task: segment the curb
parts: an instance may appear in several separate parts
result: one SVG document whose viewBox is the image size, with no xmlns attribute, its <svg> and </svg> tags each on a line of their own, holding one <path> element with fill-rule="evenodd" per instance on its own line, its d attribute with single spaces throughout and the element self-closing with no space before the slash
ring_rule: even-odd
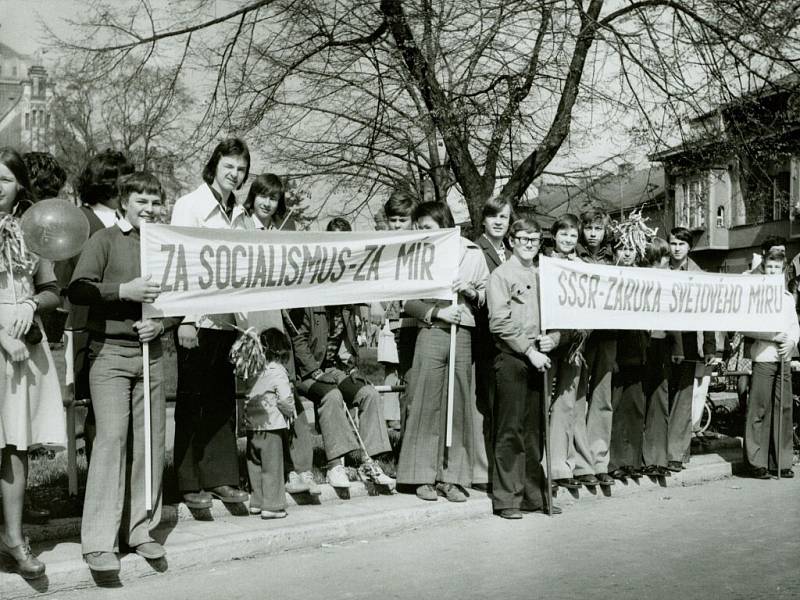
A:
<svg viewBox="0 0 800 600">
<path fill-rule="evenodd" d="M 160 526 L 173 526 L 180 521 L 216 521 L 234 517 L 249 517 L 247 504 L 227 505 L 214 498 L 211 509 L 195 510 L 187 508 L 184 503 L 163 505 Z M 348 490 L 338 491 L 328 484 L 319 484 L 322 493 L 317 496 L 306 494 L 286 495 L 288 507 L 311 505 L 325 505 L 367 496 L 380 495 L 376 489 L 360 481 L 352 481 Z M 25 533 L 31 543 L 36 543 L 80 537 L 81 517 L 69 517 L 71 518 L 53 519 L 43 525 L 24 525 Z"/>
<path fill-rule="evenodd" d="M 629 479 L 622 482 L 618 481 L 606 492 L 607 488 L 583 488 L 578 493 L 561 491 L 558 497 L 563 498 L 570 494 L 575 500 L 579 497 L 619 497 L 653 488 L 663 488 L 678 485 L 685 486 L 701 484 L 705 482 L 728 477 L 741 471 L 741 441 L 733 437 L 732 441 L 720 443 L 715 453 L 693 455 L 688 468 L 667 478 L 643 477 L 638 480 Z M 173 526 L 182 521 L 220 521 L 234 517 L 247 517 L 248 513 L 246 505 L 227 505 L 214 498 L 211 510 L 191 510 L 182 503 L 164 505 L 160 526 Z M 318 484 L 322 492 L 318 497 L 307 494 L 286 495 L 288 507 L 310 505 L 326 506 L 362 497 L 379 495 L 377 490 L 361 481 L 352 481 L 348 491 L 338 491 L 328 484 Z M 25 532 L 32 543 L 69 539 L 80 536 L 81 517 L 50 520 L 46 525 L 25 525 Z"/>
<path fill-rule="evenodd" d="M 221 502 L 216 500 L 205 521 L 196 519 L 184 505 L 169 505 L 165 507 L 161 524 L 155 535 L 162 541 L 166 538 L 167 559 L 149 562 L 134 554 L 122 556 L 120 573 L 112 579 L 101 579 L 93 576 L 81 558 L 79 540 L 80 519 L 62 519 L 38 528 L 50 532 L 35 550 L 47 564 L 47 576 L 41 579 L 27 582 L 14 573 L 0 572 L 0 594 L 4 600 L 28 597 L 36 593 L 52 593 L 90 587 L 118 587 L 126 582 L 167 570 L 173 572 L 275 553 L 394 533 L 432 525 L 488 517 L 492 514 L 491 500 L 486 494 L 470 490 L 470 500 L 462 504 L 443 502 L 421 502 L 411 494 L 380 495 L 374 498 L 365 498 L 375 493 L 360 482 L 351 482 L 349 502 L 328 485 L 322 485 L 321 504 L 317 507 L 290 505 L 290 518 L 285 521 L 264 521 L 250 517 L 233 517 Z M 734 466 L 718 454 L 694 455 L 687 469 L 664 480 L 649 477 L 617 484 L 611 488 L 610 498 L 680 486 L 691 486 L 732 476 Z M 608 499 L 601 491 L 584 489 L 570 495 L 562 491 L 557 502 L 568 505 Z M 26 528 L 28 535 L 33 538 L 35 528 Z"/>
<path fill-rule="evenodd" d="M 404 505 L 393 509 L 386 505 L 394 501 L 388 498 L 360 499 L 350 504 L 341 503 L 326 510 L 315 519 L 306 519 L 303 523 L 287 524 L 272 522 L 256 527 L 253 520 L 242 520 L 252 526 L 224 527 L 224 534 L 215 534 L 211 524 L 193 523 L 195 529 L 208 535 L 192 535 L 193 540 L 171 546 L 167 544 L 167 558 L 160 561 L 147 561 L 132 553 L 122 557 L 119 576 L 102 580 L 93 576 L 81 558 L 49 562 L 46 578 L 27 582 L 15 574 L 0 573 L 0 588 L 4 600 L 28 598 L 34 593 L 54 593 L 91 587 L 119 587 L 122 581 L 129 582 L 134 579 L 153 575 L 168 568 L 172 572 L 286 551 L 393 533 L 430 525 L 488 517 L 491 513 L 491 502 L 486 495 L 477 493 L 464 504 L 438 502 L 422 503 L 413 496 L 396 499 Z M 73 541 L 75 555 L 80 557 L 78 544 Z M 160 537 L 156 532 L 156 537 L 163 538 L 168 532 L 160 528 Z M 306 516 L 313 511 L 307 510 Z"/>
</svg>

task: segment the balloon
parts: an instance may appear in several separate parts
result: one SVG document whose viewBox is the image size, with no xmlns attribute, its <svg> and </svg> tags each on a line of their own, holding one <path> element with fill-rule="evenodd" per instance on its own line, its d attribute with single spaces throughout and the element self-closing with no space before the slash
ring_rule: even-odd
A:
<svg viewBox="0 0 800 600">
<path fill-rule="evenodd" d="M 86 217 L 80 209 L 70 202 L 64 199 L 53 198 L 37 202 L 24 213 L 21 219 L 21 225 L 25 242 L 29 250 L 44 258 L 56 261 L 70 258 L 80 253 L 89 236 L 89 223 Z"/>
</svg>

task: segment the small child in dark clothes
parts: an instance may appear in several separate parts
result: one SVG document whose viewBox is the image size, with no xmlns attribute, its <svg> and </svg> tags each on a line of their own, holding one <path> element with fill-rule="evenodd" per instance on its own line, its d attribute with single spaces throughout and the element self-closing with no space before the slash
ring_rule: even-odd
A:
<svg viewBox="0 0 800 600">
<path fill-rule="evenodd" d="M 259 335 L 260 347 L 247 341 L 253 341 L 253 333 L 247 332 L 233 348 L 231 354 L 236 366 L 237 375 L 248 382 L 248 389 L 245 410 L 245 423 L 247 435 L 247 467 L 252 491 L 249 509 L 251 514 L 260 514 L 262 520 L 287 517 L 284 478 L 284 459 L 283 454 L 284 438 L 292 421 L 296 417 L 293 391 L 286 366 L 290 356 L 290 344 L 284 333 L 275 328 L 268 328 Z M 252 359 L 252 355 L 261 355 L 256 359 Z"/>
</svg>

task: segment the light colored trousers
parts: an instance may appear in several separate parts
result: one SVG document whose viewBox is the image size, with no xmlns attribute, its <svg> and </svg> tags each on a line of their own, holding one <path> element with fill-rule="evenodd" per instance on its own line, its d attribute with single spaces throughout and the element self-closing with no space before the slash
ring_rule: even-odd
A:
<svg viewBox="0 0 800 600">
<path fill-rule="evenodd" d="M 556 479 L 572 478 L 575 464 L 574 435 L 577 415 L 576 406 L 578 388 L 581 370 L 580 366 L 570 363 L 567 350 L 553 357 L 553 365 L 548 373 L 551 378 L 554 372 L 556 380 L 554 396 L 551 403 L 550 424 L 551 478 Z"/>
<path fill-rule="evenodd" d="M 612 397 L 612 372 L 616 357 L 617 339 L 593 339 L 589 337 L 584 355 L 586 363 L 581 372 L 576 408 L 574 439 L 574 475 L 600 474 L 608 472 L 610 443 L 612 427 L 613 408 Z"/>
<path fill-rule="evenodd" d="M 92 342 L 90 349 L 90 388 L 96 423 L 96 433 L 86 489 L 81 532 L 82 553 L 118 551 L 120 542 L 132 547 L 154 540 L 149 533 L 160 523 L 161 512 L 162 478 L 165 449 L 165 401 L 160 342 L 150 342 L 150 367 L 152 470 L 152 511 L 149 516 L 145 504 L 144 389 L 142 350 L 140 346 L 123 346 L 106 343 Z"/>
</svg>

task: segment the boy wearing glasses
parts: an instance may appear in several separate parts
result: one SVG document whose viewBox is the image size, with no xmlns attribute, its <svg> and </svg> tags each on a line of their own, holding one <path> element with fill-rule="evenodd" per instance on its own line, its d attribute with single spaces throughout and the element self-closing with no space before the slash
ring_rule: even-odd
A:
<svg viewBox="0 0 800 600">
<path fill-rule="evenodd" d="M 494 362 L 496 380 L 494 468 L 492 478 L 494 512 L 504 519 L 521 519 L 523 511 L 542 512 L 551 500 L 541 463 L 544 440 L 542 434 L 543 373 L 552 363 L 545 353 L 552 349 L 551 337 L 540 338 L 539 284 L 538 271 L 534 263 L 541 243 L 541 228 L 535 220 L 522 217 L 510 226 L 509 235 L 513 253 L 511 257 L 492 272 L 487 288 L 490 326 L 498 352 Z M 558 507 L 553 507 L 553 515 L 561 512 Z"/>
</svg>

